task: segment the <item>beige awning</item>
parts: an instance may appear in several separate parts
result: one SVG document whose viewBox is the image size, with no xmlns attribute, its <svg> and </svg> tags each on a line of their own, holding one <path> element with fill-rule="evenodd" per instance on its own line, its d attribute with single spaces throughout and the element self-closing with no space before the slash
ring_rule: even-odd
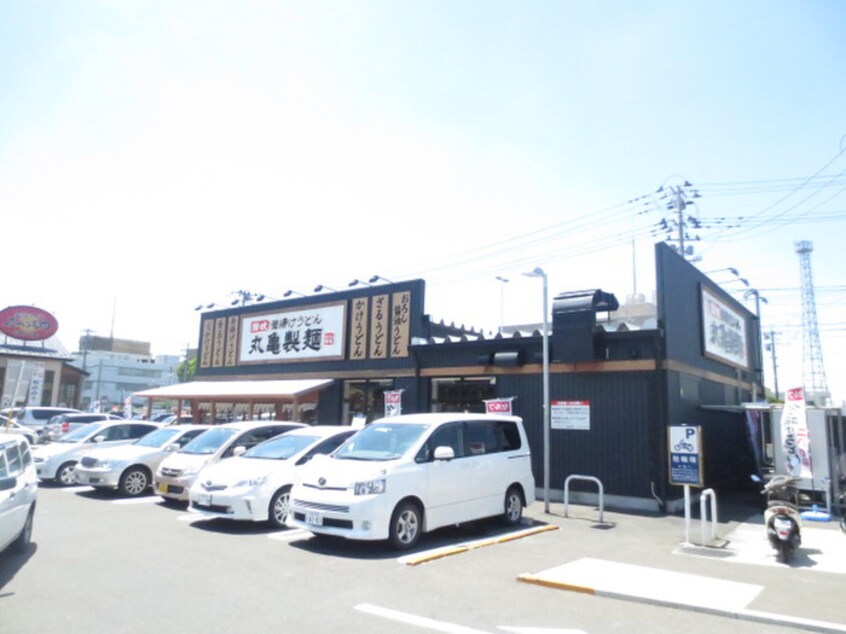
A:
<svg viewBox="0 0 846 634">
<path fill-rule="evenodd" d="M 165 386 L 134 393 L 134 397 L 157 399 L 208 401 L 226 402 L 231 401 L 259 401 L 263 399 L 274 400 L 290 400 L 319 390 L 331 383 L 331 378 L 322 380 L 279 380 L 257 381 L 199 381 Z"/>
<path fill-rule="evenodd" d="M 275 407 L 277 420 L 282 420 L 284 415 L 283 409 L 288 405 L 292 406 L 293 420 L 299 420 L 302 406 L 308 403 L 316 403 L 320 390 L 331 384 L 331 378 L 321 380 L 294 380 L 198 381 L 166 386 L 146 390 L 134 393 L 133 397 L 148 398 L 147 414 L 149 418 L 154 400 L 170 400 L 179 402 L 177 411 L 182 412 L 184 402 L 190 404 L 191 414 L 195 422 L 204 422 L 200 408 L 202 403 L 210 404 L 210 421 L 217 421 L 216 412 L 220 404 L 247 405 L 247 417 L 252 420 L 255 405 L 271 404 Z"/>
</svg>

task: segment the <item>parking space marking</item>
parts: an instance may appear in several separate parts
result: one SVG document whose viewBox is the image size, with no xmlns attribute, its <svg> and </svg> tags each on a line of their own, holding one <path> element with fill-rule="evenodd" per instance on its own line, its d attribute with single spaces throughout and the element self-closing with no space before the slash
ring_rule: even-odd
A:
<svg viewBox="0 0 846 634">
<path fill-rule="evenodd" d="M 273 540 L 287 542 L 297 541 L 311 537 L 311 532 L 304 529 L 289 529 L 285 530 L 274 532 L 267 535 L 268 538 Z"/>
<path fill-rule="evenodd" d="M 117 499 L 112 501 L 113 504 L 122 505 L 145 504 L 155 503 L 158 502 L 158 498 L 154 496 L 145 496 L 147 497 L 125 498 Z"/>
<path fill-rule="evenodd" d="M 72 485 L 70 486 L 66 486 L 59 489 L 63 492 L 68 493 L 74 493 L 91 490 L 91 487 L 84 485 Z"/>
<path fill-rule="evenodd" d="M 545 525 L 508 533 L 494 538 L 487 538 L 417 553 L 399 558 L 398 563 L 413 566 L 437 560 L 446 557 L 493 545 L 507 542 L 550 531 L 559 529 L 558 525 Z"/>
<path fill-rule="evenodd" d="M 449 634 L 487 634 L 485 631 L 449 623 L 398 611 L 369 604 L 359 604 L 353 608 L 362 612 L 394 621 L 408 624 L 435 631 L 442 632 Z"/>
</svg>

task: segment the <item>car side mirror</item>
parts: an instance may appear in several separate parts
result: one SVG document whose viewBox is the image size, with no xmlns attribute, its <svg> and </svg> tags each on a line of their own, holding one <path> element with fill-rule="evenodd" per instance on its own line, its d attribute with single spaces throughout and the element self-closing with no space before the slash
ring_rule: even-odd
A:
<svg viewBox="0 0 846 634">
<path fill-rule="evenodd" d="M 234 448 L 232 452 L 232 455 L 236 457 L 242 455 L 246 452 L 246 448 L 243 446 L 238 445 Z"/>
<path fill-rule="evenodd" d="M 455 456 L 453 448 L 448 446 L 437 446 L 434 452 L 434 458 L 436 461 L 443 460 L 448 461 L 454 459 Z"/>
<path fill-rule="evenodd" d="M 178 450 L 180 448 L 178 444 L 179 443 L 171 443 L 164 448 L 165 453 L 171 453 Z"/>
<path fill-rule="evenodd" d="M 0 491 L 4 491 L 12 489 L 17 486 L 17 477 L 7 477 L 5 478 L 0 478 Z"/>
<path fill-rule="evenodd" d="M 104 442 L 106 438 L 105 435 L 98 435 L 93 438 L 93 442 L 95 443 L 99 443 Z"/>
</svg>

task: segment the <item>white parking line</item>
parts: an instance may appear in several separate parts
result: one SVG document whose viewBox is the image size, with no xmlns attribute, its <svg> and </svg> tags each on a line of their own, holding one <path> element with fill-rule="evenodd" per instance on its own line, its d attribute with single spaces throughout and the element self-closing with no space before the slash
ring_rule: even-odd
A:
<svg viewBox="0 0 846 634">
<path fill-rule="evenodd" d="M 311 533 L 304 529 L 289 529 L 282 531 L 274 532 L 267 535 L 268 538 L 274 540 L 288 542 L 303 540 L 311 537 Z"/>
<path fill-rule="evenodd" d="M 123 505 L 144 504 L 155 503 L 160 500 L 155 496 L 144 496 L 146 497 L 128 498 L 124 498 L 111 501 L 114 504 Z"/>
<path fill-rule="evenodd" d="M 453 624 L 428 618 L 384 608 L 370 604 L 360 604 L 354 607 L 356 610 L 391 620 L 408 624 L 440 632 L 444 632 L 450 634 L 486 634 L 484 631 Z"/>
<path fill-rule="evenodd" d="M 88 490 L 91 490 L 91 487 L 84 485 L 73 485 L 71 486 L 62 487 L 60 490 L 66 493 L 75 493 Z"/>
</svg>

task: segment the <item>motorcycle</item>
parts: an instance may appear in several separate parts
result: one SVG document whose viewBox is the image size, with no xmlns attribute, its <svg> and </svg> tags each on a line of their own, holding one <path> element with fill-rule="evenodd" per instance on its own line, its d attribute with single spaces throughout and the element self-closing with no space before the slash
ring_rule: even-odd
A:
<svg viewBox="0 0 846 634">
<path fill-rule="evenodd" d="M 764 514 L 764 521 L 770 545 L 777 551 L 777 557 L 778 561 L 785 564 L 789 563 L 795 551 L 801 544 L 801 518 L 798 502 L 799 489 L 796 485 L 798 479 L 791 476 L 779 475 L 774 477 L 765 484 L 761 494 L 767 495 L 767 507 Z"/>
</svg>

